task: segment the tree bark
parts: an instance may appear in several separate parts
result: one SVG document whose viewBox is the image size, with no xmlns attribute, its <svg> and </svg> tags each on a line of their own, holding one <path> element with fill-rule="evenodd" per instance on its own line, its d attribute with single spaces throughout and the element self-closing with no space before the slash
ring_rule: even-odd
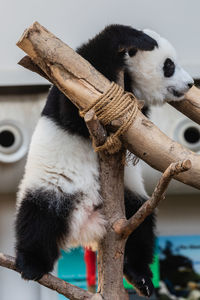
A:
<svg viewBox="0 0 200 300">
<path fill-rule="evenodd" d="M 98 291 L 102 296 L 104 300 L 123 300 L 128 299 L 128 297 L 123 286 L 123 270 L 124 252 L 126 240 L 119 237 L 113 228 L 113 222 L 117 219 L 125 216 L 124 205 L 124 167 L 122 160 L 124 154 L 122 150 L 119 153 L 112 155 L 99 154 L 101 186 L 101 193 L 104 200 L 105 198 L 103 210 L 105 217 L 108 223 L 107 226 L 107 231 L 105 237 L 100 242 L 98 246 Z"/>
</svg>

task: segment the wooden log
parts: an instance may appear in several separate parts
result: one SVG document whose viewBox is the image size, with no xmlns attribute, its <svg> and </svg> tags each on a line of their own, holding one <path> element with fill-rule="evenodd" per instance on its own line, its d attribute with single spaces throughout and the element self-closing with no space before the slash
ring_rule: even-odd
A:
<svg viewBox="0 0 200 300">
<path fill-rule="evenodd" d="M 200 89 L 194 86 L 188 91 L 189 92 L 185 95 L 185 99 L 181 101 L 177 102 L 167 102 L 171 105 L 178 110 L 184 114 L 192 120 L 200 125 Z"/>
<path fill-rule="evenodd" d="M 92 103 L 109 88 L 110 82 L 84 59 L 46 29 L 36 22 L 30 28 L 26 30 L 17 44 L 22 49 L 29 55 L 33 62 L 37 64 L 52 82 L 79 108 L 84 109 Z M 126 144 L 129 150 L 156 169 L 162 172 L 172 163 L 180 160 L 191 159 L 192 167 L 188 172 L 177 175 L 176 179 L 194 187 L 200 189 L 200 156 L 187 149 L 170 139 L 163 133 L 138 110 L 137 116 L 134 122 L 123 136 L 123 140 Z"/>
<path fill-rule="evenodd" d="M 186 116 L 195 122 L 199 124 L 200 124 L 200 89 L 195 86 L 193 86 L 188 92 L 185 96 L 185 99 L 177 102 L 176 101 L 172 101 L 168 102 L 168 103 Z M 38 73 L 38 74 L 51 82 L 51 78 L 47 77 L 46 73 L 45 73 L 33 62 L 29 56 L 25 56 L 18 64 L 30 70 L 31 71 Z M 139 101 L 139 105 L 141 109 L 143 107 L 145 102 L 143 101 Z"/>
</svg>

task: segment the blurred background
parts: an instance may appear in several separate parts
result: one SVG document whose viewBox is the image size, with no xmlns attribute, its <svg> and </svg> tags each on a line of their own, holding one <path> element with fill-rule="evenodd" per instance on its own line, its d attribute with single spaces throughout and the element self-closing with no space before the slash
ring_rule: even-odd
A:
<svg viewBox="0 0 200 300">
<path fill-rule="evenodd" d="M 50 84 L 38 75 L 24 69 L 16 63 L 25 55 L 15 44 L 25 29 L 31 25 L 36 20 L 74 49 L 103 29 L 104 26 L 112 23 L 129 25 L 139 29 L 149 28 L 155 30 L 170 41 L 177 50 L 179 59 L 183 67 L 191 74 L 198 84 L 200 77 L 200 19 L 199 15 L 200 5 L 199 0 L 117 0 L 78 0 L 41 1 L 9 0 L 0 0 L 0 37 L 1 41 L 0 52 L 0 251 L 14 256 L 14 240 L 13 227 L 17 186 L 22 176 L 27 153 L 32 133 L 44 105 Z M 200 283 L 199 271 L 200 259 L 200 192 L 183 184 L 173 181 L 170 186 L 166 200 L 159 206 L 157 232 L 158 236 L 154 267 L 155 285 L 159 294 L 153 298 L 166 299 L 200 299 L 199 287 Z M 200 127 L 167 104 L 165 106 L 152 108 L 150 119 L 170 137 L 197 153 L 200 153 Z M 0 300 L 51 300 L 59 299 L 57 294 L 33 282 L 23 282 L 18 274 L 0 267 Z M 55 270 L 60 277 L 86 288 L 86 269 L 83 257 L 83 249 L 78 249 L 68 254 L 64 253 Z M 160 175 L 157 171 L 143 163 L 145 185 L 150 195 Z M 173 268 L 173 275 L 168 269 Z M 190 134 L 194 137 L 191 143 Z"/>
</svg>

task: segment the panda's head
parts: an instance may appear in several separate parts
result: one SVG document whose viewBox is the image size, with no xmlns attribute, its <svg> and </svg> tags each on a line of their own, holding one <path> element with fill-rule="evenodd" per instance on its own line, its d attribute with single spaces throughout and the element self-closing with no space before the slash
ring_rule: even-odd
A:
<svg viewBox="0 0 200 300">
<path fill-rule="evenodd" d="M 134 49 L 127 50 L 126 60 L 129 72 L 133 80 L 133 84 L 132 88 L 135 95 L 138 99 L 144 100 L 146 104 L 162 104 L 166 101 L 178 101 L 183 99 L 185 94 L 192 86 L 194 82 L 192 78 L 178 63 L 175 50 L 171 44 L 157 33 L 147 29 L 143 31 L 143 32 L 155 40 L 157 44 L 152 51 L 145 51 Z"/>
</svg>

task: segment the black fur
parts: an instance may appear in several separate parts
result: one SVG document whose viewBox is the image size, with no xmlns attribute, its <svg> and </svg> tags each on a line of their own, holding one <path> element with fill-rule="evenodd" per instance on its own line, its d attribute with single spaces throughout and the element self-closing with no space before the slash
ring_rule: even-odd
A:
<svg viewBox="0 0 200 300">
<path fill-rule="evenodd" d="M 132 92 L 132 88 L 130 87 L 132 87 L 134 83 L 133 78 L 132 79 L 128 71 L 125 71 L 124 74 L 124 87 L 125 91 L 130 92 Z M 149 113 L 149 107 L 145 105 L 144 106 L 142 109 L 142 112 L 144 115 L 148 117 Z"/>
<path fill-rule="evenodd" d="M 56 195 L 52 193 L 47 193 L 43 191 L 38 191 L 35 193 L 28 193 L 25 200 L 22 203 L 18 213 L 16 226 L 17 238 L 17 268 L 22 272 L 22 276 L 27 279 L 39 279 L 43 274 L 52 270 L 53 265 L 59 254 L 59 242 L 65 236 L 67 236 L 68 227 L 66 218 L 70 219 L 70 211 L 73 210 L 73 199 L 67 195 L 63 196 L 62 205 L 59 209 L 56 206 Z M 110 80 L 116 81 L 119 70 L 123 69 L 125 72 L 125 90 L 131 91 L 132 80 L 125 63 L 125 53 L 129 52 L 130 56 L 135 55 L 137 49 L 145 51 L 150 51 L 157 47 L 157 42 L 153 39 L 142 32 L 127 26 L 117 25 L 112 25 L 107 27 L 93 39 L 78 49 L 78 53 L 90 62 L 93 66 Z M 127 242 L 125 252 L 125 260 L 124 271 L 129 281 L 137 287 L 143 295 L 148 296 L 152 293 L 153 288 L 151 280 L 152 275 L 148 265 L 152 262 L 154 237 L 153 228 L 154 220 L 153 215 L 146 219 L 142 225 L 130 236 Z M 50 91 L 44 110 L 42 114 L 51 119 L 58 125 L 65 130 L 71 133 L 79 135 L 85 138 L 89 138 L 89 134 L 86 126 L 83 120 L 79 115 L 78 110 L 54 85 Z M 134 196 L 130 191 L 125 191 L 125 197 L 126 213 L 128 218 L 135 213 L 141 205 L 144 200 Z M 31 229 L 26 225 L 31 223 Z"/>
<path fill-rule="evenodd" d="M 124 58 L 126 51 L 130 51 L 130 49 L 137 49 L 145 51 L 150 51 L 158 46 L 156 41 L 141 31 L 139 31 L 128 26 L 118 25 L 111 25 L 106 28 L 94 38 L 79 48 L 78 48 L 77 52 L 90 62 L 93 66 L 111 81 L 117 81 L 117 77 L 118 73 L 121 69 L 125 69 L 125 90 L 132 92 L 131 87 L 132 79 L 126 66 Z M 89 135 L 87 128 L 83 120 L 79 115 L 78 110 L 58 89 L 55 85 L 50 91 L 47 102 L 42 114 L 52 119 L 63 128 L 73 133 L 75 133 L 87 138 Z"/>
<path fill-rule="evenodd" d="M 124 274 L 128 281 L 134 285 L 143 295 L 148 297 L 152 294 L 153 290 L 153 285 L 151 281 L 152 273 L 149 267 L 153 260 L 154 246 L 154 242 L 155 238 L 154 231 L 155 217 L 153 213 L 144 220 L 144 221 L 129 237 L 127 241 L 125 249 L 124 266 Z M 126 189 L 125 192 L 125 204 L 126 214 L 127 220 L 139 209 L 146 199 L 140 197 L 135 195 L 130 191 Z"/>
<path fill-rule="evenodd" d="M 59 245 L 61 245 L 63 239 L 66 239 L 68 232 L 67 221 L 70 221 L 70 215 L 74 207 L 74 202 L 78 195 L 70 195 L 64 194 L 58 198 L 58 194 L 53 191 L 45 191 L 40 189 L 33 192 L 28 192 L 20 206 L 17 216 L 16 223 L 16 236 L 17 240 L 16 249 L 17 254 L 16 265 L 17 269 L 21 272 L 23 278 L 31 280 L 38 280 L 46 273 L 52 271 L 55 261 L 59 256 Z"/>
<path fill-rule="evenodd" d="M 44 115 L 51 119 L 61 127 L 69 132 L 73 134 L 77 134 L 83 137 L 88 138 L 89 138 L 89 133 L 84 121 L 79 115 L 78 109 L 73 104 L 73 103 L 63 95 L 55 85 L 51 89 L 49 94 L 47 100 L 46 104 L 42 112 L 42 115 Z"/>
<path fill-rule="evenodd" d="M 173 75 L 175 71 L 175 65 L 173 61 L 169 58 L 167 58 L 164 63 L 163 70 L 164 71 L 164 75 L 165 77 L 169 77 L 173 76 Z"/>
<path fill-rule="evenodd" d="M 131 48 L 146 51 L 150 51 L 158 46 L 157 42 L 152 38 L 141 31 L 132 28 L 132 27 L 121 25 L 110 25 L 92 39 L 87 43 L 78 48 L 77 52 L 86 59 L 99 71 L 111 81 L 116 81 L 118 72 L 122 69 L 126 68 L 124 60 L 125 53 L 131 50 Z"/>
</svg>

